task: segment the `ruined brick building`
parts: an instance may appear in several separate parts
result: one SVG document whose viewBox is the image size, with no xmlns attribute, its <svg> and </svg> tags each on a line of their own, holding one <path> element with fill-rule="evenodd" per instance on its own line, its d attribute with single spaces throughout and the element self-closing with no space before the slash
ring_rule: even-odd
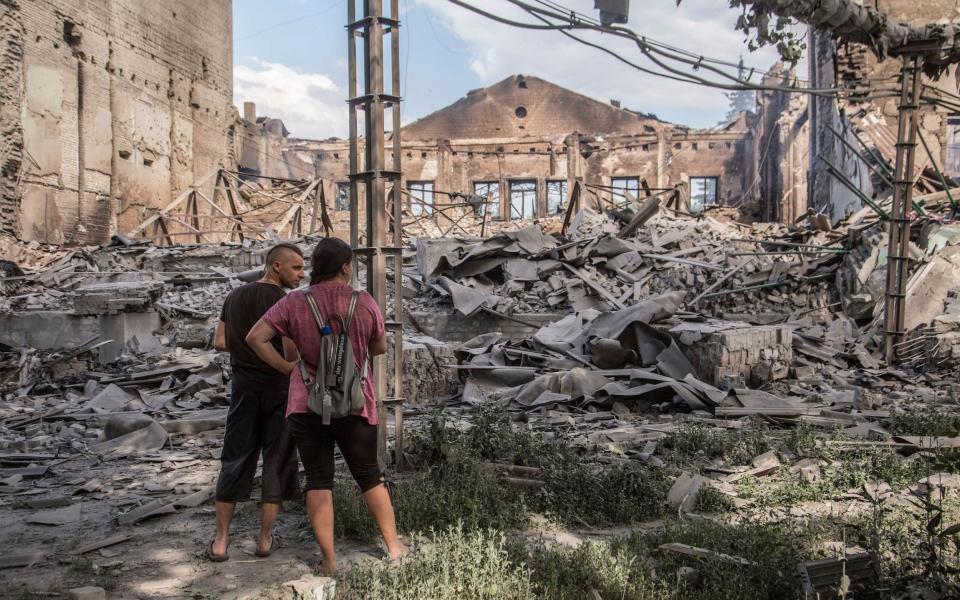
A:
<svg viewBox="0 0 960 600">
<path fill-rule="evenodd" d="M 160 2 L 133 0 L 1 0 L 0 9 L 0 231 L 28 241 L 95 243 L 108 240 L 112 233 L 135 226 L 152 209 L 164 206 L 179 192 L 219 164 L 232 164 L 233 144 L 231 138 L 236 111 L 232 105 L 232 4 L 230 0 L 167 0 Z"/>
<path fill-rule="evenodd" d="M 768 92 L 758 94 L 758 112 L 756 136 L 759 178 L 759 195 L 758 217 L 765 220 L 792 222 L 803 214 L 808 205 L 837 219 L 861 207 L 863 202 L 830 170 L 835 168 L 869 197 L 873 192 L 875 182 L 870 170 L 858 154 L 868 154 L 862 144 L 891 163 L 895 155 L 901 61 L 895 58 L 879 61 L 867 47 L 854 44 L 838 44 L 812 31 L 808 43 L 809 86 L 813 88 L 840 88 L 844 91 L 839 102 L 833 96 L 814 96 Z M 955 110 L 933 105 L 928 99 L 941 98 L 957 106 L 957 83 L 954 74 L 946 74 L 938 81 L 924 80 L 925 90 L 919 132 L 929 147 L 937 167 L 952 176 L 960 176 L 960 118 Z M 894 20 L 915 24 L 960 19 L 960 7 L 955 0 L 879 0 L 870 4 Z M 768 74 L 765 83 L 788 84 L 795 78 L 791 71 L 778 66 Z M 917 177 L 933 166 L 922 144 L 917 150 Z"/>
<path fill-rule="evenodd" d="M 533 76 L 515 75 L 487 88 L 470 91 L 464 98 L 402 128 L 402 183 L 411 212 L 419 214 L 451 201 L 447 193 L 475 194 L 490 198 L 491 217 L 499 219 L 534 218 L 558 213 L 574 181 L 582 181 L 590 192 L 610 201 L 623 201 L 623 191 L 639 198 L 643 180 L 653 189 L 666 189 L 682 183 L 695 212 L 713 205 L 737 204 L 750 197 L 754 171 L 752 132 L 747 114 L 714 129 L 699 130 L 660 121 L 655 116 L 628 110 L 615 101 L 598 101 Z M 346 140 L 317 141 L 286 138 L 284 126 L 275 119 L 256 118 L 252 106 L 246 107 L 246 131 L 238 151 L 242 168 L 259 174 L 299 178 L 312 175 L 325 179 L 325 197 L 334 199 L 337 210 L 348 209 L 347 193 L 349 146 Z"/>
</svg>

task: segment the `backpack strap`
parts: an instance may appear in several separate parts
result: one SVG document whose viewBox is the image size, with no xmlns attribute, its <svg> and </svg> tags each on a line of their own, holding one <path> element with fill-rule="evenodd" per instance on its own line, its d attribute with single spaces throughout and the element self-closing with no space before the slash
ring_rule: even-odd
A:
<svg viewBox="0 0 960 600">
<path fill-rule="evenodd" d="M 344 328 L 348 331 L 354 317 L 356 308 L 360 294 L 360 290 L 354 290 L 352 295 Z M 367 377 L 369 361 L 370 360 L 369 351 L 364 354 L 364 360 L 361 366 L 360 373 L 360 378 L 361 382 L 365 381 Z"/>
<path fill-rule="evenodd" d="M 308 287 L 301 291 L 313 315 L 318 328 L 318 332 L 322 334 L 325 323 L 313 296 L 310 292 Z M 309 375 L 302 356 L 298 362 L 302 378 L 305 385 L 309 388 L 315 381 Z M 319 356 L 317 363 L 319 369 L 320 358 Z"/>
<path fill-rule="evenodd" d="M 356 307 L 360 294 L 360 290 L 354 290 L 347 316 L 346 328 L 348 329 L 353 319 Z M 359 377 L 362 383 L 367 379 L 368 371 L 370 361 L 369 350 L 364 355 L 364 360 L 361 366 Z"/>
<path fill-rule="evenodd" d="M 360 290 L 353 290 L 350 301 L 349 305 L 346 319 L 344 323 L 344 333 L 348 332 L 351 324 L 354 317 L 356 308 L 360 294 Z"/>
</svg>

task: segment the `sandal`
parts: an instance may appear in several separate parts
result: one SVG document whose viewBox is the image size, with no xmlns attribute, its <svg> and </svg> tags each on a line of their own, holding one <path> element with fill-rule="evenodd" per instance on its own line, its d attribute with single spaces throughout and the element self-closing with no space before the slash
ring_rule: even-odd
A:
<svg viewBox="0 0 960 600">
<path fill-rule="evenodd" d="M 229 553 L 219 554 L 214 554 L 213 547 L 214 541 L 211 541 L 206 551 L 207 558 L 212 562 L 226 562 L 229 558 Z"/>
<path fill-rule="evenodd" d="M 276 550 L 283 547 L 282 538 L 278 535 L 271 533 L 271 543 L 270 547 L 266 550 L 261 550 L 257 549 L 254 554 L 255 556 L 263 558 L 268 557 Z"/>
</svg>

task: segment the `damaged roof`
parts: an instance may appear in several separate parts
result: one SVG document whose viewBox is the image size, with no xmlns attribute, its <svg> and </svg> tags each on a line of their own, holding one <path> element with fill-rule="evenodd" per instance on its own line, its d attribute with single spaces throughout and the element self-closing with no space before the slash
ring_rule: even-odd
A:
<svg viewBox="0 0 960 600">
<path fill-rule="evenodd" d="M 596 100 L 537 77 L 517 74 L 489 87 L 470 91 L 465 97 L 406 126 L 403 130 L 404 139 L 484 138 L 565 136 L 575 132 L 598 134 L 654 133 L 668 124 L 653 117 Z"/>
</svg>

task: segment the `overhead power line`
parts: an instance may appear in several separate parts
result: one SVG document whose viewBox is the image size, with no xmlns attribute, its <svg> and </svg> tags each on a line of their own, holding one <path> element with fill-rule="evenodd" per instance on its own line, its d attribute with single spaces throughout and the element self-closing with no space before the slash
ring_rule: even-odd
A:
<svg viewBox="0 0 960 600">
<path fill-rule="evenodd" d="M 728 73 L 715 65 L 724 65 L 728 63 L 648 39 L 628 28 L 620 26 L 603 26 L 550 0 L 533 0 L 541 6 L 534 6 L 522 0 L 507 0 L 537 19 L 539 23 L 519 21 L 498 15 L 475 6 L 466 0 L 447 0 L 456 5 L 503 24 L 524 29 L 547 31 L 558 31 L 579 42 L 602 51 L 643 72 L 660 77 L 731 91 L 757 91 L 761 90 L 808 94 L 834 97 L 845 91 L 837 88 L 815 88 L 755 84 Z M 611 48 L 585 40 L 570 33 L 575 30 L 597 31 L 633 41 L 643 55 L 662 71 L 644 67 Z M 730 82 L 720 81 L 682 70 L 673 65 L 677 63 L 685 65 L 695 71 L 708 71 Z"/>
</svg>

